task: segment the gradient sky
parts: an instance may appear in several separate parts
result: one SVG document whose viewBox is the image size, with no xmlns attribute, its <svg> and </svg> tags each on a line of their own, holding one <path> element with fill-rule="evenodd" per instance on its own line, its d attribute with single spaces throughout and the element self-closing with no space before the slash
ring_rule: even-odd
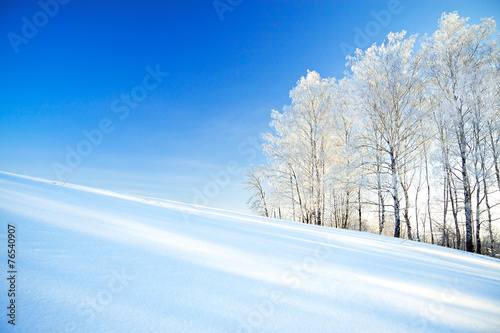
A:
<svg viewBox="0 0 500 333">
<path fill-rule="evenodd" d="M 411 34 L 433 33 L 437 28 L 437 21 L 443 12 L 457 11 L 462 16 L 471 17 L 470 23 L 478 23 L 481 17 L 500 18 L 500 1 L 401 1 L 396 14 L 381 16 L 382 24 L 377 22 L 375 13 L 389 9 L 391 1 L 244 1 L 219 16 L 211 0 L 191 1 L 65 0 L 51 16 L 42 14 L 38 1 L 2 0 L 0 6 L 0 30 L 2 34 L 0 45 L 0 170 L 44 178 L 59 180 L 53 165 L 66 165 L 67 149 L 85 148 L 83 131 L 98 129 L 107 118 L 115 130 L 104 134 L 100 143 L 62 178 L 67 182 L 130 193 L 139 194 L 245 212 L 248 194 L 242 190 L 243 168 L 266 161 L 257 142 L 261 133 L 269 130 L 270 111 L 289 103 L 288 92 L 308 70 L 316 70 L 324 77 L 342 77 L 345 70 L 345 53 L 340 46 L 348 45 L 365 49 L 373 43 L 381 43 L 388 32 L 406 30 Z M 144 97 L 140 95 L 145 77 L 147 86 L 155 86 L 155 79 L 147 77 L 147 67 L 170 73 Z M 132 92 L 143 99 L 131 108 L 121 99 Z M 369 38 L 356 37 L 364 28 L 371 28 Z M 27 27 L 35 20 L 40 27 L 34 32 Z M 213 180 L 214 175 L 220 175 L 218 183 Z"/>
</svg>

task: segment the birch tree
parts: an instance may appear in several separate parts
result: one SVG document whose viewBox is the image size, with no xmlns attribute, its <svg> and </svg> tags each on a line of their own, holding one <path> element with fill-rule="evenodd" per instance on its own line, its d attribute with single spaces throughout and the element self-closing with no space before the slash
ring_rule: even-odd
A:
<svg viewBox="0 0 500 333">
<path fill-rule="evenodd" d="M 379 132 L 370 134 L 373 139 L 380 135 L 382 145 L 378 148 L 387 156 L 387 164 L 383 167 L 391 176 L 391 193 L 393 200 L 395 227 L 394 237 L 401 237 L 400 201 L 401 171 L 407 167 L 409 148 L 403 144 L 417 142 L 416 125 L 420 118 L 415 105 L 416 99 L 422 88 L 422 82 L 419 72 L 419 58 L 413 57 L 413 47 L 417 35 L 410 36 L 408 39 L 404 39 L 406 32 L 398 33 L 390 33 L 387 37 L 387 41 L 380 46 L 374 45 L 365 51 L 357 50 L 354 57 L 349 57 L 349 64 L 355 82 L 363 112 L 369 124 L 366 128 L 367 131 L 374 130 Z M 408 219 L 406 219 L 410 237 L 411 233 Z"/>
<path fill-rule="evenodd" d="M 443 14 L 439 22 L 439 29 L 423 43 L 422 49 L 426 59 L 425 67 L 429 81 L 437 98 L 443 100 L 441 111 L 445 113 L 450 121 L 455 138 L 456 147 L 460 160 L 460 182 L 462 183 L 466 230 L 466 251 L 474 251 L 472 233 L 472 193 L 469 170 L 471 145 L 471 110 L 467 102 L 467 83 L 470 78 L 470 74 L 484 65 L 484 56 L 490 48 L 489 42 L 496 25 L 492 19 L 483 19 L 481 24 L 469 26 L 466 18 L 461 18 L 455 13 Z"/>
</svg>

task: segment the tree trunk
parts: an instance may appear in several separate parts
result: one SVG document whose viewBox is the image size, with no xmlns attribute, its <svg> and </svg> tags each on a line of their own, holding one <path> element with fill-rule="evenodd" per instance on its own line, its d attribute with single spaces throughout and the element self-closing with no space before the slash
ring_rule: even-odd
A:
<svg viewBox="0 0 500 333">
<path fill-rule="evenodd" d="M 458 130 L 457 134 L 460 152 L 462 178 L 464 195 L 465 220 L 466 226 L 466 246 L 465 250 L 469 252 L 474 252 L 474 247 L 472 238 L 472 216 L 471 195 L 471 191 L 467 167 L 467 145 L 464 125 L 464 121 L 462 111 L 462 106 L 457 108 L 459 119 Z"/>
<path fill-rule="evenodd" d="M 407 236 L 409 240 L 412 240 L 412 233 L 410 221 L 409 216 L 409 204 L 410 206 L 409 200 L 408 189 L 402 184 L 401 183 L 405 199 L 405 207 L 403 213 L 404 218 L 407 226 Z"/>
<path fill-rule="evenodd" d="M 358 215 L 359 231 L 363 230 L 362 229 L 362 213 L 361 196 L 361 190 L 362 189 L 358 188 Z"/>
<path fill-rule="evenodd" d="M 425 144 L 424 145 L 424 154 L 425 170 L 426 174 L 427 194 L 427 212 L 429 221 L 431 237 L 431 244 L 434 244 L 434 237 L 433 233 L 432 220 L 430 207 L 431 195 L 430 185 L 429 178 L 428 161 L 427 154 L 427 150 Z"/>
<path fill-rule="evenodd" d="M 384 198 L 382 190 L 381 178 L 380 165 L 379 157 L 377 155 L 377 186 L 379 205 L 379 234 L 382 234 L 384 226 L 385 220 L 385 205 Z"/>
<path fill-rule="evenodd" d="M 488 222 L 488 227 L 490 242 L 490 255 L 494 256 L 494 249 L 495 249 L 494 245 L 495 241 L 493 236 L 492 227 L 492 222 L 491 207 L 489 203 L 489 197 L 487 183 L 486 181 L 487 175 L 485 159 L 486 152 L 486 148 L 484 146 L 484 148 L 481 152 L 481 166 L 484 196 L 486 208 L 487 208 Z"/>
<path fill-rule="evenodd" d="M 480 201 L 481 203 L 480 194 L 480 183 L 481 182 L 477 181 L 476 200 L 476 253 L 480 254 L 481 252 L 481 248 L 480 229 Z"/>
<path fill-rule="evenodd" d="M 392 181 L 392 185 L 393 189 L 392 194 L 394 202 L 395 227 L 394 237 L 400 238 L 401 234 L 400 229 L 400 212 L 399 203 L 398 186 L 397 171 L 395 155 L 394 149 L 391 145 L 390 150 L 391 165 Z"/>
<path fill-rule="evenodd" d="M 350 210 L 350 191 L 347 191 L 346 195 L 345 210 L 345 215 L 343 223 L 343 229 L 347 229 L 349 216 Z"/>
<path fill-rule="evenodd" d="M 491 124 L 491 123 L 488 124 L 489 130 L 490 142 L 493 155 L 493 160 L 495 169 L 495 173 L 497 182 L 497 184 L 500 191 L 500 170 L 499 166 L 497 153 L 497 149 L 494 138 L 493 137 L 493 130 Z"/>
<path fill-rule="evenodd" d="M 448 183 L 446 175 L 445 175 L 444 179 L 443 194 L 443 232 L 441 245 L 444 246 L 445 239 L 446 233 L 446 223 L 448 207 Z"/>
<path fill-rule="evenodd" d="M 488 194 L 485 177 L 483 175 L 483 185 L 484 189 L 485 203 L 487 208 L 488 220 L 488 227 L 490 242 L 491 255 L 494 255 L 494 244 L 495 242 L 492 231 L 492 221 L 491 208 L 489 202 Z"/>
<path fill-rule="evenodd" d="M 291 194 L 292 212 L 292 220 L 295 221 L 296 221 L 295 206 L 294 189 L 293 184 L 293 180 L 291 174 L 290 176 L 290 186 Z"/>
<path fill-rule="evenodd" d="M 385 203 L 383 195 L 381 188 L 379 188 L 379 212 L 380 216 L 379 223 L 379 234 L 382 234 L 384 226 L 385 220 Z"/>
<path fill-rule="evenodd" d="M 417 190 L 415 197 L 415 210 L 416 228 L 416 241 L 420 242 L 419 227 L 419 221 L 418 204 L 418 194 L 419 190 Z"/>
<path fill-rule="evenodd" d="M 461 235 L 459 226 L 458 221 L 458 211 L 457 213 L 458 205 L 458 200 L 457 196 L 456 189 L 452 189 L 450 177 L 449 173 L 448 175 L 449 190 L 451 206 L 455 225 L 456 236 L 457 240 L 457 249 L 461 249 Z"/>
<path fill-rule="evenodd" d="M 298 181 L 294 170 L 291 168 L 290 167 L 292 174 L 294 181 L 295 179 L 295 184 L 297 192 L 298 200 L 301 213 L 301 222 L 304 223 L 306 218 L 304 211 L 304 209 L 301 197 L 300 192 Z"/>
</svg>

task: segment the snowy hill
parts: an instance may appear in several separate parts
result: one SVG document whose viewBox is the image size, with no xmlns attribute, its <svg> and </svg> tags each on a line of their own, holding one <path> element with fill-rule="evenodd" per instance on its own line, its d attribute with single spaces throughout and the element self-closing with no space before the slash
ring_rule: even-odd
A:
<svg viewBox="0 0 500 333">
<path fill-rule="evenodd" d="M 7 230 L 9 224 L 15 226 L 16 248 L 16 327 L 9 324 L 7 314 L 9 281 L 3 277 L 0 286 L 2 313 L 0 332 L 340 332 L 500 332 L 500 261 L 441 247 L 353 231 L 340 230 L 267 219 L 156 199 L 135 197 L 67 184 L 59 184 L 0 172 L 1 276 L 7 275 Z"/>
</svg>

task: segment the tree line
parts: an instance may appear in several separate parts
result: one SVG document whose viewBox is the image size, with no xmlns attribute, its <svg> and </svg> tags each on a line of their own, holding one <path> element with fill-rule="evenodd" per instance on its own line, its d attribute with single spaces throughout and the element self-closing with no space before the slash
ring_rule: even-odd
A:
<svg viewBox="0 0 500 333">
<path fill-rule="evenodd" d="M 245 183 L 251 194 L 249 203 L 253 211 L 264 216 L 292 220 L 298 222 L 339 228 L 363 230 L 492 255 L 499 252 L 497 222 L 499 217 L 500 179 L 499 162 L 500 140 L 500 48 L 495 22 L 492 18 L 483 18 L 480 24 L 470 25 L 455 12 L 441 15 L 437 32 L 430 36 L 422 36 L 417 45 L 417 34 L 407 37 L 405 31 L 389 34 L 383 43 L 364 50 L 357 49 L 354 55 L 347 57 L 347 71 L 344 78 L 321 78 L 316 71 L 309 71 L 290 92 L 291 103 L 280 112 L 272 109 L 271 133 L 263 134 L 266 165 L 253 166 L 247 171 Z"/>
</svg>

